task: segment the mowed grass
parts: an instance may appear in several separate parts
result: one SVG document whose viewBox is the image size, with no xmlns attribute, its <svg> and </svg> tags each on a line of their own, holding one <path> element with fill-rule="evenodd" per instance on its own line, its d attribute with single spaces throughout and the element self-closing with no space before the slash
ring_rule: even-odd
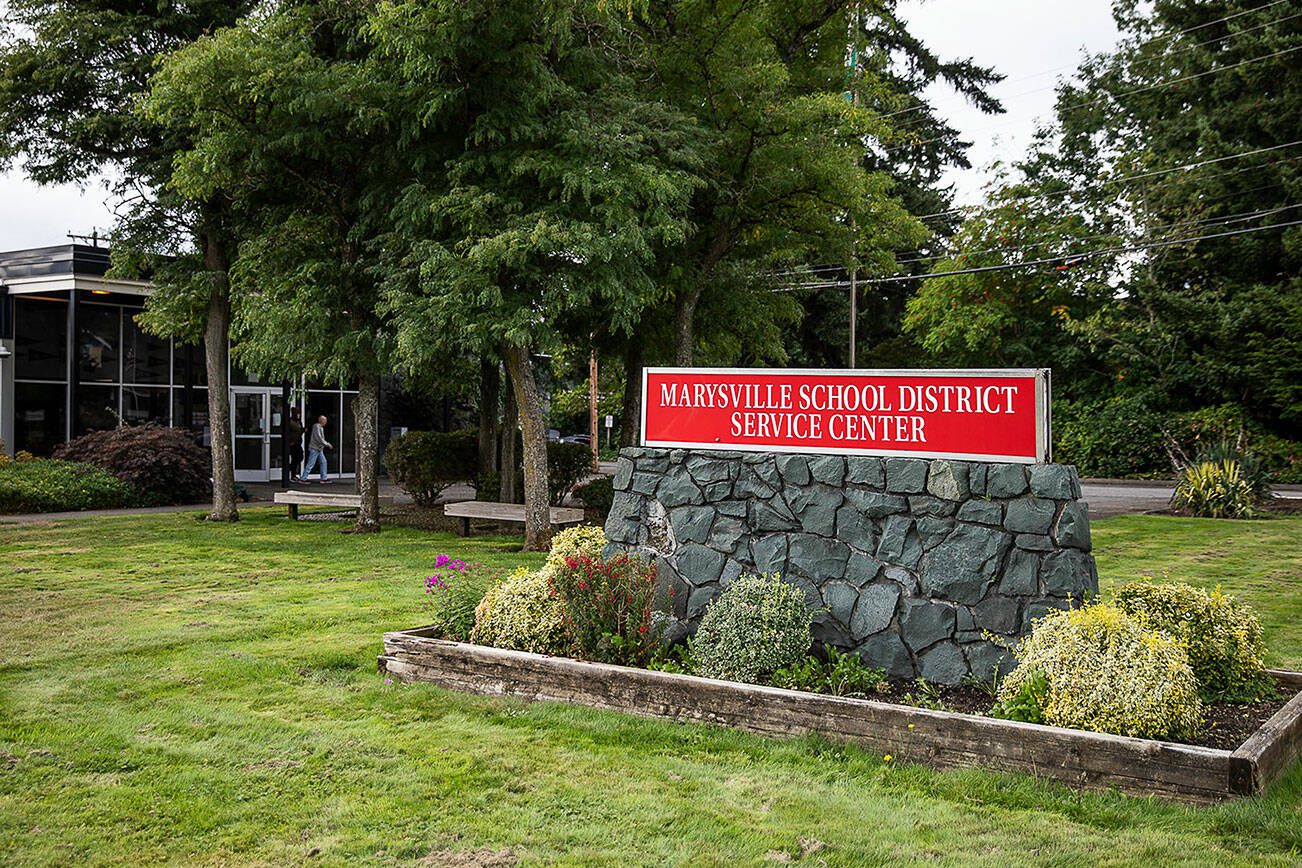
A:
<svg viewBox="0 0 1302 868">
<path fill-rule="evenodd" d="M 272 510 L 247 510 L 237 526 L 207 525 L 187 515 L 157 515 L 0 527 L 0 864 L 150 863 L 223 864 L 477 864 L 502 851 L 525 864 L 605 865 L 926 864 L 1296 864 L 1302 851 L 1302 770 L 1295 770 L 1266 797 L 1199 810 L 1113 794 L 1083 794 L 1027 776 L 936 772 L 816 739 L 771 740 L 700 725 L 679 725 L 572 707 L 470 697 L 422 685 L 385 684 L 374 670 L 382 631 L 423 623 L 421 579 L 440 550 L 503 567 L 539 560 L 510 551 L 511 539 L 461 539 L 401 529 L 363 537 L 342 534 L 338 523 L 288 522 Z M 1110 581 L 1150 573 L 1221 585 L 1260 608 L 1276 664 L 1302 666 L 1301 521 L 1211 522 L 1127 516 L 1094 527 L 1101 570 Z"/>
</svg>

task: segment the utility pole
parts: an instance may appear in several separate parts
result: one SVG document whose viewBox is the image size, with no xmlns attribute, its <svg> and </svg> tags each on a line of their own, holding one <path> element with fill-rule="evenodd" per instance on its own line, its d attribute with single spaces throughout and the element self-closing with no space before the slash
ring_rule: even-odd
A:
<svg viewBox="0 0 1302 868">
<path fill-rule="evenodd" d="M 590 432 L 593 468 L 594 472 L 599 468 L 599 450 L 600 446 L 598 422 L 598 374 L 597 355 L 594 341 L 591 351 L 590 360 Z"/>
<path fill-rule="evenodd" d="M 858 314 L 857 295 L 857 221 L 852 213 L 850 221 L 852 248 L 852 263 L 849 284 L 849 333 L 848 366 L 853 369 L 857 367 L 857 318 Z M 858 105 L 857 75 L 859 44 L 859 39 L 862 28 L 862 2 L 855 2 L 852 29 L 850 83 L 850 95 L 852 107 Z"/>
</svg>

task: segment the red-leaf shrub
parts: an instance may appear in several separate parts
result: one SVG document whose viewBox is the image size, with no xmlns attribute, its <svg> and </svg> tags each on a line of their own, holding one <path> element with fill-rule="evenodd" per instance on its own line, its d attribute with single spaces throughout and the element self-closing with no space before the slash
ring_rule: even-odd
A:
<svg viewBox="0 0 1302 868">
<path fill-rule="evenodd" d="M 653 603 L 655 595 L 656 571 L 653 565 L 638 557 L 620 554 L 608 559 L 581 557 L 567 560 L 565 567 L 556 571 L 550 578 L 552 593 L 561 601 L 565 631 L 577 656 L 595 661 L 642 667 L 653 657 L 661 642 L 661 633 L 653 621 Z"/>
<path fill-rule="evenodd" d="M 82 462 L 104 469 L 132 487 L 148 502 L 158 504 L 184 504 L 204 501 L 210 496 L 211 460 L 210 453 L 196 442 L 193 434 L 185 429 L 162 426 L 153 423 L 88 433 L 55 448 L 53 458 Z"/>
</svg>

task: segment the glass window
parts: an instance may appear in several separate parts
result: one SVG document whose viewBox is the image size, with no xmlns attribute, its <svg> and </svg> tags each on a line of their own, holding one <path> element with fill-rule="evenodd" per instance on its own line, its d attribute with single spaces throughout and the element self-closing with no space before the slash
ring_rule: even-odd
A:
<svg viewBox="0 0 1302 868">
<path fill-rule="evenodd" d="M 325 437 L 334 447 L 334 452 L 328 453 L 333 469 L 337 466 L 339 452 L 341 445 L 339 433 L 340 429 L 340 397 L 338 392 L 309 392 L 306 401 L 307 407 L 304 424 L 307 434 L 305 438 L 305 448 L 310 439 L 310 434 L 313 425 L 317 423 L 318 417 L 323 415 L 327 417 L 327 424 L 325 430 Z"/>
<path fill-rule="evenodd" d="M 14 389 L 14 416 L 15 450 L 26 450 L 40 456 L 47 456 L 53 448 L 65 441 L 66 404 L 67 388 L 66 384 L 42 383 L 16 383 Z"/>
<path fill-rule="evenodd" d="M 165 387 L 150 387 L 124 386 L 122 396 L 122 417 L 126 423 L 134 425 L 151 422 L 168 426 L 170 419 L 170 390 Z"/>
<path fill-rule="evenodd" d="M 340 473 L 356 473 L 356 439 L 354 407 L 356 395 L 347 393 L 342 396 L 342 417 L 343 423 L 338 448 Z"/>
<path fill-rule="evenodd" d="M 231 385 L 263 385 L 269 382 L 264 378 L 260 378 L 257 374 L 246 372 L 237 364 L 232 363 L 231 368 Z"/>
<path fill-rule="evenodd" d="M 19 297 L 14 298 L 15 330 L 15 378 L 23 379 L 66 380 L 67 344 L 67 302 Z"/>
<path fill-rule="evenodd" d="M 121 309 L 115 306 L 82 303 L 77 312 L 78 339 L 77 348 L 80 381 L 85 382 L 119 382 L 119 369 Z"/>
<path fill-rule="evenodd" d="M 208 419 L 207 390 L 200 388 L 190 389 L 190 400 L 191 404 L 187 415 L 185 389 L 172 389 L 173 403 L 173 427 L 187 427 L 197 432 L 202 432 L 204 436 L 202 441 L 205 446 L 209 445 L 210 439 L 210 433 L 207 423 Z"/>
<path fill-rule="evenodd" d="M 118 406 L 119 388 L 115 386 L 87 385 L 82 384 L 77 389 L 74 417 L 73 436 L 79 436 L 90 431 L 111 429 L 118 425 Z"/>
<path fill-rule="evenodd" d="M 169 383 L 170 342 L 146 332 L 134 321 L 135 311 L 126 308 L 123 323 L 124 340 L 123 381 L 128 383 L 159 384 L 165 385 Z"/>
<path fill-rule="evenodd" d="M 207 375 L 204 349 L 202 345 L 183 344 L 179 343 L 174 344 L 173 357 L 173 385 L 185 385 L 187 381 L 187 364 L 189 364 L 189 381 L 191 385 L 205 386 L 207 382 Z"/>
</svg>

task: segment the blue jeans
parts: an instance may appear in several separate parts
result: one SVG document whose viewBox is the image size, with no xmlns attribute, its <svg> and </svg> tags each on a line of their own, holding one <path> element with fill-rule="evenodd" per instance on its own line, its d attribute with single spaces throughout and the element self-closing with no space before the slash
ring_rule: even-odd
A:
<svg viewBox="0 0 1302 868">
<path fill-rule="evenodd" d="M 320 479 L 324 482 L 327 477 L 327 460 L 324 451 L 316 448 L 309 448 L 308 452 L 307 461 L 301 478 L 306 479 L 312 472 L 314 466 L 319 460 L 320 466 Z"/>
</svg>

